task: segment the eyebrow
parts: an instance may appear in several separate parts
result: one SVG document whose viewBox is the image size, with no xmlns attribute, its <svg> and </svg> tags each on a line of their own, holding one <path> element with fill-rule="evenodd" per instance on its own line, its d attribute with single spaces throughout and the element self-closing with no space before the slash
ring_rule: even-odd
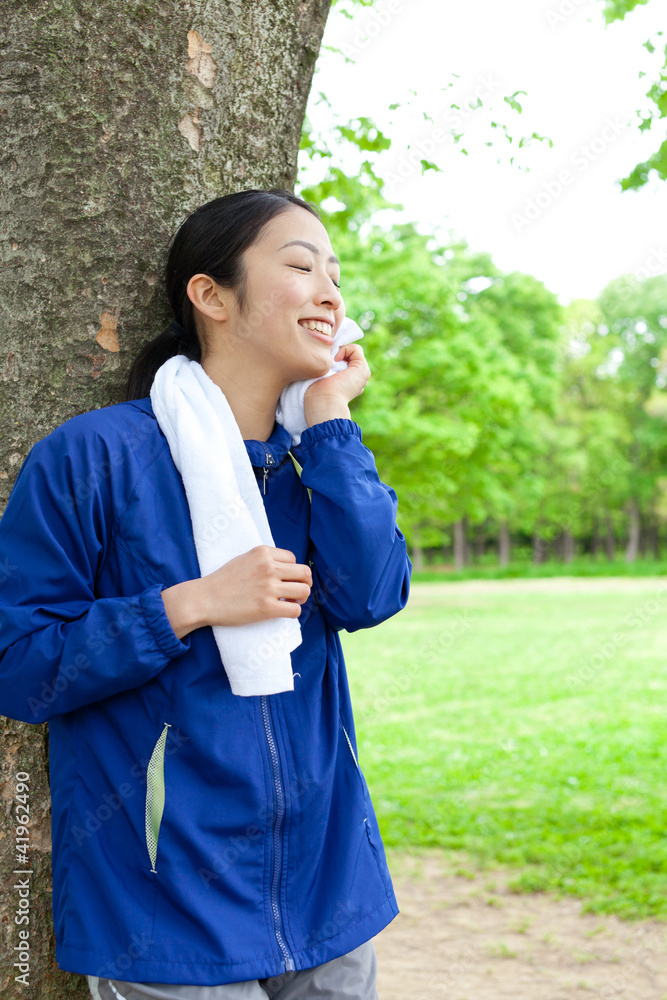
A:
<svg viewBox="0 0 667 1000">
<path fill-rule="evenodd" d="M 294 240 L 285 244 L 279 248 L 280 250 L 293 245 L 300 245 L 312 251 L 314 254 L 319 255 L 319 250 L 314 244 L 301 240 Z M 329 263 L 340 264 L 340 262 L 336 256 L 332 255 L 328 259 Z"/>
</svg>

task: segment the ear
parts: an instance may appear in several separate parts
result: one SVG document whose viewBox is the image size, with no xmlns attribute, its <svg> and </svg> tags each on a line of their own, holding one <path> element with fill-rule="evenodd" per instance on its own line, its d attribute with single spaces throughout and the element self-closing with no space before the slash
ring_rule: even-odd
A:
<svg viewBox="0 0 667 1000">
<path fill-rule="evenodd" d="M 221 288 L 211 277 L 205 274 L 196 274 L 189 280 L 186 290 L 189 299 L 200 312 L 216 321 L 223 321 L 229 318 L 227 303 L 227 296 L 230 290 Z"/>
</svg>

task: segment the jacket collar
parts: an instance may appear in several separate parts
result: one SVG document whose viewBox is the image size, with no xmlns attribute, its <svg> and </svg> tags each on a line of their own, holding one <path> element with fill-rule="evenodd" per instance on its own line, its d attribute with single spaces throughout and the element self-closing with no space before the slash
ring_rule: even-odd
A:
<svg viewBox="0 0 667 1000">
<path fill-rule="evenodd" d="M 292 440 L 290 432 L 282 425 L 275 421 L 273 430 L 266 443 L 253 439 L 244 440 L 252 466 L 265 467 L 267 460 L 267 454 L 271 454 L 277 466 L 285 459 L 291 447 Z"/>
<path fill-rule="evenodd" d="M 244 440 L 251 464 L 256 467 L 266 466 L 267 453 L 272 456 L 277 466 L 282 462 L 290 450 L 292 441 L 290 432 L 282 425 L 275 421 L 273 431 L 266 442 L 253 439 Z M 151 403 L 150 395 L 144 398 L 128 401 L 133 405 L 156 418 Z"/>
</svg>

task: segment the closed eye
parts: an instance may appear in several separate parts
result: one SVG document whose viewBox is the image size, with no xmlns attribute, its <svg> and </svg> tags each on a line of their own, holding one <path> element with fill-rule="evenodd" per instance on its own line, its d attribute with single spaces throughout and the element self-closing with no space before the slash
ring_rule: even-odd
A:
<svg viewBox="0 0 667 1000">
<path fill-rule="evenodd" d="M 295 265 L 288 265 L 290 266 L 297 269 L 308 272 L 309 274 L 312 269 L 311 268 Z M 341 286 L 335 282 L 332 277 L 332 279 L 331 279 L 334 284 L 336 288 L 340 289 Z"/>
</svg>

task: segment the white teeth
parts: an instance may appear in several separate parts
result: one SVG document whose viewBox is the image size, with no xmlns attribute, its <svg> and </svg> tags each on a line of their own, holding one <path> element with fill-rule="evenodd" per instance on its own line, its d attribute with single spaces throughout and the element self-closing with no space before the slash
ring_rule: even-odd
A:
<svg viewBox="0 0 667 1000">
<path fill-rule="evenodd" d="M 332 332 L 332 327 L 328 324 L 322 323 L 315 321 L 300 321 L 300 324 L 305 328 L 319 332 L 330 336 Z"/>
</svg>

